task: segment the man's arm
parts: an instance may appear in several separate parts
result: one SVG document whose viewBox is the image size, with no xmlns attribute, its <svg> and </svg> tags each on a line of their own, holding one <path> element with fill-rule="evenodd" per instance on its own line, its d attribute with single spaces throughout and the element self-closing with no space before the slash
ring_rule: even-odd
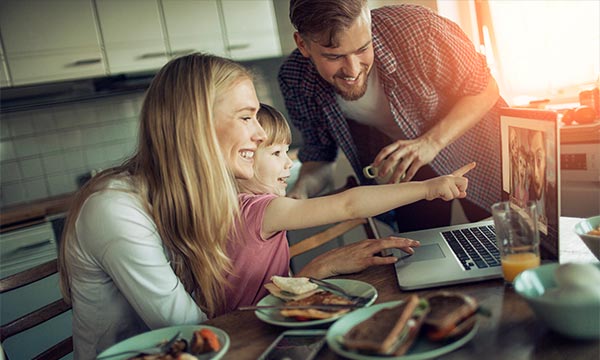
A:
<svg viewBox="0 0 600 360">
<path fill-rule="evenodd" d="M 447 115 L 422 136 L 436 145 L 439 151 L 452 143 L 473 127 L 489 112 L 499 99 L 499 92 L 497 84 L 494 78 L 490 75 L 488 83 L 484 91 L 476 95 L 469 96 L 465 96 L 458 100 Z"/>
<path fill-rule="evenodd" d="M 490 76 L 486 87 L 480 94 L 463 96 L 456 103 L 445 117 L 441 119 L 430 129 L 424 134 L 418 138 L 410 140 L 398 140 L 382 149 L 373 162 L 374 166 L 379 166 L 385 160 L 380 170 L 383 177 L 396 166 L 389 183 L 398 182 L 401 178 L 405 181 L 410 181 L 421 167 L 429 163 L 438 155 L 440 151 L 460 137 L 482 120 L 489 110 L 495 105 L 499 98 L 499 91 L 495 80 Z"/>
<path fill-rule="evenodd" d="M 286 193 L 288 197 L 299 199 L 305 199 L 317 195 L 333 183 L 333 178 L 334 162 L 310 161 L 302 163 L 298 179 L 293 188 Z"/>
</svg>

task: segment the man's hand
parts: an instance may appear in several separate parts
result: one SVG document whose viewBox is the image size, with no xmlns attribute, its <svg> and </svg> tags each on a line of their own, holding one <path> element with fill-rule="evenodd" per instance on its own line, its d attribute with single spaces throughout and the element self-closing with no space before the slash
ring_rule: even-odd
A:
<svg viewBox="0 0 600 360">
<path fill-rule="evenodd" d="M 413 247 L 418 247 L 420 242 L 413 240 L 391 236 L 383 239 L 368 239 L 331 250 L 315 258 L 300 271 L 297 275 L 302 276 L 310 276 L 318 278 L 325 278 L 342 274 L 348 274 L 358 272 L 366 269 L 372 266 L 391 264 L 395 263 L 398 259 L 393 256 L 379 256 L 382 251 L 387 249 L 398 248 L 409 254 L 415 253 Z"/>
<path fill-rule="evenodd" d="M 378 154 L 373 163 L 374 167 L 379 167 L 379 172 L 381 177 L 385 177 L 390 171 L 394 172 L 388 183 L 395 183 L 401 181 L 410 181 L 421 167 L 431 162 L 435 157 L 442 150 L 442 146 L 429 138 L 423 136 L 413 140 L 398 140 L 389 145 L 385 146 Z"/>
</svg>

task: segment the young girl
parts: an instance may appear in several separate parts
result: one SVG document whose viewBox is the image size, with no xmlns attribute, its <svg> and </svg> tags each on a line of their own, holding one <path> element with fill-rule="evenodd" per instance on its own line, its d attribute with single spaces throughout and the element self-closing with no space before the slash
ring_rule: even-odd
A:
<svg viewBox="0 0 600 360">
<path fill-rule="evenodd" d="M 227 290 L 228 310 L 257 303 L 267 292 L 261 284 L 269 283 L 272 275 L 287 276 L 289 267 L 289 249 L 285 231 L 307 228 L 352 219 L 372 216 L 423 199 L 431 200 L 439 198 L 448 200 L 466 197 L 467 179 L 462 176 L 476 165 L 471 163 L 449 175 L 435 178 L 425 181 L 385 185 L 357 187 L 334 195 L 302 200 L 284 197 L 292 163 L 287 154 L 291 140 L 291 133 L 287 122 L 281 113 L 267 105 L 262 104 L 257 116 L 268 138 L 258 146 L 254 159 L 254 178 L 238 180 L 241 219 L 237 235 L 228 248 L 233 267 L 228 277 L 231 287 Z M 297 275 L 323 278 L 339 274 L 359 271 L 369 265 L 390 263 L 398 260 L 393 257 L 386 258 L 375 256 L 382 249 L 376 240 L 367 240 L 330 251 L 314 259 L 301 270 Z M 387 241 L 397 241 L 397 247 L 411 254 L 419 243 L 408 239 L 392 238 Z M 365 250 L 365 256 L 347 256 Z M 258 292 L 246 291 L 259 288 Z"/>
</svg>

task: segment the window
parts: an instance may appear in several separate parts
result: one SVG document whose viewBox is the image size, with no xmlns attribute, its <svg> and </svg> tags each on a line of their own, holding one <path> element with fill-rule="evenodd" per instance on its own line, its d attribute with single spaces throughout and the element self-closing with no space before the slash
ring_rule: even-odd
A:
<svg viewBox="0 0 600 360">
<path fill-rule="evenodd" d="M 523 105 L 532 100 L 549 99 L 553 103 L 578 102 L 578 92 L 598 86 L 600 79 L 600 0 L 475 0 L 480 30 L 489 64 L 499 84 L 503 97 L 512 105 Z"/>
</svg>

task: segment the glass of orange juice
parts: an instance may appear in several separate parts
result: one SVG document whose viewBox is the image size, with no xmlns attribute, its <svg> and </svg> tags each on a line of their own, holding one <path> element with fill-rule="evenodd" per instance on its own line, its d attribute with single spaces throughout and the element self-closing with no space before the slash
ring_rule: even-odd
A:
<svg viewBox="0 0 600 360">
<path fill-rule="evenodd" d="M 501 264 L 504 278 L 506 282 L 511 283 L 518 274 L 524 270 L 540 266 L 539 239 L 536 202 L 528 202 L 525 206 L 520 207 L 507 201 L 497 203 L 492 206 L 492 213 L 495 227 L 497 242 L 501 257 Z"/>
</svg>

